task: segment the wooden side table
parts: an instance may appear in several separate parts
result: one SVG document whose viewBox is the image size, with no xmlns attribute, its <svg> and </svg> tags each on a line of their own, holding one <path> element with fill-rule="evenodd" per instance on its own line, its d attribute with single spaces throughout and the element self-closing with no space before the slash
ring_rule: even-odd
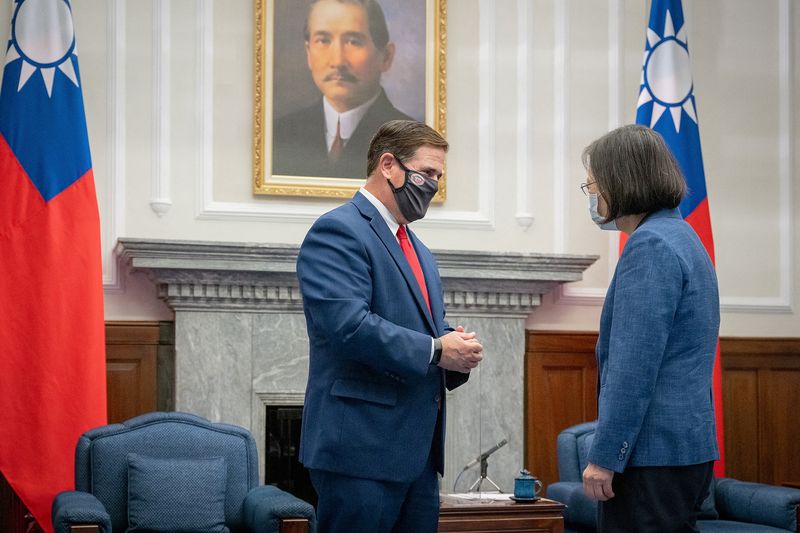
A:
<svg viewBox="0 0 800 533">
<path fill-rule="evenodd" d="M 542 498 L 534 503 L 519 503 L 511 501 L 496 501 L 489 503 L 441 503 L 438 532 L 469 533 L 530 532 L 564 533 L 563 516 L 564 505 L 555 501 Z"/>
</svg>

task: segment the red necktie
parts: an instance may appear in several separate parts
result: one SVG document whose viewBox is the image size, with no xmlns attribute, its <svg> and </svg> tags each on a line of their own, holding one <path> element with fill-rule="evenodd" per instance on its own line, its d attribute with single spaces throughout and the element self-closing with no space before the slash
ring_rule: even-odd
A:
<svg viewBox="0 0 800 533">
<path fill-rule="evenodd" d="M 337 121 L 337 127 L 336 134 L 328 155 L 329 161 L 333 163 L 337 162 L 340 158 L 343 152 L 344 144 L 340 131 L 340 121 Z"/>
<path fill-rule="evenodd" d="M 415 251 L 408 238 L 408 234 L 404 225 L 400 225 L 397 234 L 400 246 L 409 263 L 420 288 L 429 310 L 431 310 L 427 288 L 421 266 Z"/>
</svg>

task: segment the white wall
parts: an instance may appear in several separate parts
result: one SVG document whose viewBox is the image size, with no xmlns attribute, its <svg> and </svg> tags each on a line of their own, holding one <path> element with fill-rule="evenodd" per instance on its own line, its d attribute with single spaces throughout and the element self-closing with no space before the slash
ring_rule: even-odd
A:
<svg viewBox="0 0 800 533">
<path fill-rule="evenodd" d="M 616 236 L 597 230 L 588 217 L 586 201 L 577 186 L 586 177 L 579 158 L 584 145 L 611 128 L 634 120 L 648 6 L 639 0 L 448 0 L 448 32 L 448 200 L 414 227 L 432 248 L 600 254 L 600 260 L 587 271 L 585 280 L 548 297 L 527 321 L 530 329 L 596 330 L 603 296 L 615 263 Z M 253 51 L 252 0 L 77 0 L 73 2 L 82 77 L 103 228 L 106 317 L 110 320 L 169 319 L 172 313 L 156 298 L 153 285 L 141 275 L 130 275 L 116 265 L 112 252 L 117 237 L 299 243 L 315 218 L 337 202 L 251 195 Z M 794 288 L 799 280 L 796 174 L 798 68 L 798 11 L 791 0 L 684 0 L 723 305 L 722 335 L 795 336 L 800 329 Z M 7 31 L 9 10 L 5 10 L 0 29 Z"/>
</svg>

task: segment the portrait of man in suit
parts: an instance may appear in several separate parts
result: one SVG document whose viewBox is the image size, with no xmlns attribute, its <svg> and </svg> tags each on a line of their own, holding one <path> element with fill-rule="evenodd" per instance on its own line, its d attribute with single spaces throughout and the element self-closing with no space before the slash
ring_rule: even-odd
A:
<svg viewBox="0 0 800 533">
<path fill-rule="evenodd" d="M 276 75 L 276 95 L 273 113 L 272 175 L 328 177 L 362 179 L 366 177 L 366 154 L 370 140 L 381 124 L 394 119 L 424 119 L 424 101 L 407 112 L 398 108 L 388 95 L 382 83 L 385 74 L 394 67 L 398 45 L 391 39 L 384 10 L 377 0 L 310 0 L 302 32 L 306 67 L 316 89 L 313 100 L 294 111 L 282 112 L 278 91 L 283 80 Z M 409 89 L 416 84 L 424 88 L 424 72 L 419 80 L 408 80 Z M 418 9 L 421 23 L 424 29 L 424 9 Z M 401 22 L 405 24 L 414 17 L 407 16 Z M 424 65 L 424 54 L 416 62 Z M 283 84 L 284 94 L 289 85 Z M 276 47 L 276 61 L 280 52 Z M 425 5 L 417 1 L 411 4 Z"/>
</svg>

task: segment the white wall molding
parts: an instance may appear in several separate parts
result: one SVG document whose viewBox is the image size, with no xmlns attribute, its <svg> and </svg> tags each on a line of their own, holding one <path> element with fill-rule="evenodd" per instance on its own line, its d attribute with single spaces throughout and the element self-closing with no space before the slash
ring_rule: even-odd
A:
<svg viewBox="0 0 800 533">
<path fill-rule="evenodd" d="M 213 84 L 214 72 L 214 0 L 199 0 L 197 8 L 196 69 L 196 112 L 197 130 L 196 149 L 197 179 L 195 183 L 195 214 L 199 218 L 205 207 L 205 198 L 213 198 L 214 144 L 214 88 Z"/>
<path fill-rule="evenodd" d="M 575 287 L 568 285 L 560 285 L 554 289 L 554 302 L 559 305 L 597 306 L 602 306 L 607 292 L 607 288 L 593 287 Z"/>
<path fill-rule="evenodd" d="M 496 156 L 496 89 L 495 85 L 496 71 L 496 15 L 497 3 L 493 0 L 479 0 L 479 64 L 478 71 L 480 75 L 479 84 L 478 139 L 479 146 L 478 207 L 479 216 L 489 222 L 487 229 L 494 228 Z"/>
<path fill-rule="evenodd" d="M 126 99 L 125 95 L 126 81 L 126 64 L 125 60 L 126 48 L 126 16 L 124 0 L 110 0 L 107 4 L 106 34 L 109 46 L 106 57 L 107 63 L 107 95 L 106 104 L 108 141 L 106 146 L 108 166 L 107 165 L 108 185 L 104 202 L 106 217 L 103 223 L 106 240 L 106 246 L 102 253 L 105 266 L 103 280 L 104 292 L 109 293 L 118 293 L 124 291 L 123 278 L 120 273 L 119 261 L 114 253 L 117 238 L 125 232 L 126 140 Z"/>
<path fill-rule="evenodd" d="M 792 93 L 793 73 L 792 52 L 792 0 L 779 0 L 778 45 L 779 139 L 778 149 L 779 187 L 779 295 L 775 297 L 744 297 L 730 296 L 721 298 L 722 310 L 729 312 L 789 313 L 793 312 L 794 274 L 793 247 L 793 190 L 792 185 L 794 178 L 794 137 L 792 125 L 794 114 L 794 103 Z"/>
<path fill-rule="evenodd" d="M 517 0 L 517 114 L 517 169 L 516 212 L 515 217 L 519 225 L 526 230 L 534 223 L 534 216 L 531 196 L 532 178 L 531 162 L 532 158 L 532 148 L 530 144 L 530 136 L 532 120 L 532 113 L 530 104 L 534 90 L 532 54 L 533 48 L 533 35 L 532 10 L 529 0 Z"/>
<path fill-rule="evenodd" d="M 571 0 L 555 1 L 554 12 L 554 44 L 553 63 L 554 73 L 553 77 L 554 105 L 553 127 L 554 147 L 553 159 L 554 175 L 553 191 L 554 207 L 554 253 L 564 253 L 566 246 L 567 221 L 565 199 L 565 187 L 567 163 L 566 156 L 570 115 L 570 108 L 568 95 L 570 80 L 568 67 L 569 55 L 569 12 L 571 5 Z"/>
<path fill-rule="evenodd" d="M 172 206 L 170 177 L 171 165 L 171 141 L 170 73 L 171 61 L 170 20 L 171 0 L 154 0 L 153 9 L 153 114 L 151 191 L 150 206 L 155 213 L 162 217 Z"/>
</svg>

